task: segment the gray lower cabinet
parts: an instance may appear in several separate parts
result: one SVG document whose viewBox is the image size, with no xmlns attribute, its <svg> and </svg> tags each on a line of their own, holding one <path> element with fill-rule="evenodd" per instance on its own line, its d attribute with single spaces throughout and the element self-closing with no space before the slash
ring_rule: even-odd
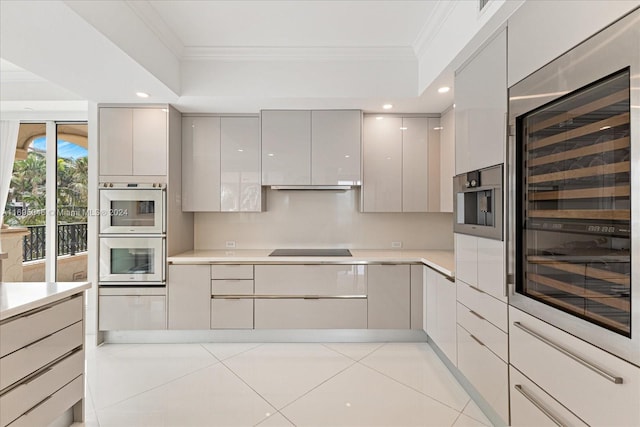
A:
<svg viewBox="0 0 640 427">
<path fill-rule="evenodd" d="M 168 271 L 168 288 L 167 292 L 168 306 L 168 329 L 210 329 L 210 306 L 211 290 L 210 267 L 206 265 L 170 265 Z"/>
<path fill-rule="evenodd" d="M 254 325 L 254 302 L 253 298 L 214 298 L 211 299 L 211 310 L 210 325 L 211 329 L 253 329 Z"/>
<path fill-rule="evenodd" d="M 410 302 L 411 298 L 410 291 L 410 265 L 368 265 L 368 329 L 409 329 L 411 325 L 410 316 Z"/>
<path fill-rule="evenodd" d="M 367 300 L 363 298 L 346 299 L 334 298 L 283 298 L 279 299 L 255 299 L 255 329 L 367 329 Z"/>
</svg>

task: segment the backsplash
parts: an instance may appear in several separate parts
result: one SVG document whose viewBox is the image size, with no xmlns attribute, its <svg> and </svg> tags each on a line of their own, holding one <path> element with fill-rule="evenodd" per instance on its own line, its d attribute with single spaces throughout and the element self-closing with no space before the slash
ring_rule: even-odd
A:
<svg viewBox="0 0 640 427">
<path fill-rule="evenodd" d="M 236 241 L 236 249 L 249 249 L 307 247 L 333 247 L 367 249 L 391 249 L 391 242 L 402 241 L 402 249 L 453 249 L 453 219 L 451 213 L 359 213 L 359 189 L 342 192 L 320 191 L 285 191 L 267 190 L 267 211 L 260 213 L 195 213 L 195 249 L 224 249 L 226 241 Z"/>
</svg>

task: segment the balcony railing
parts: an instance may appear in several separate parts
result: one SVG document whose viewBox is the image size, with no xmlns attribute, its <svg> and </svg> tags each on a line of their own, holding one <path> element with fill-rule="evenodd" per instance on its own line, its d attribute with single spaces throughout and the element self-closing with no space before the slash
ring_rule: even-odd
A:
<svg viewBox="0 0 640 427">
<path fill-rule="evenodd" d="M 82 252 L 87 250 L 87 223 L 73 223 L 71 224 L 64 224 L 58 225 L 58 247 L 57 249 L 58 255 L 74 255 L 78 252 Z M 29 234 L 23 237 L 23 262 L 33 261 L 46 258 L 46 234 L 44 225 L 38 226 L 26 226 L 29 230 Z"/>
</svg>

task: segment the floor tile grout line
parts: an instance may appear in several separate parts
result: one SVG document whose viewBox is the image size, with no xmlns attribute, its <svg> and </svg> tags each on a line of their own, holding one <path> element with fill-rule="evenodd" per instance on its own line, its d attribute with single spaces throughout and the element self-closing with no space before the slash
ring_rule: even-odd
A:
<svg viewBox="0 0 640 427">
<path fill-rule="evenodd" d="M 330 347 L 328 346 L 331 344 L 346 344 L 344 343 L 319 343 L 321 344 L 328 349 L 336 352 L 337 353 L 357 362 L 369 356 L 386 344 L 387 343 L 376 343 L 380 345 L 371 351 L 358 359 L 356 359 L 344 353 Z M 362 343 L 365 344 L 369 344 L 367 343 Z"/>
<path fill-rule="evenodd" d="M 221 363 L 218 359 L 212 363 L 194 370 L 178 377 L 172 379 L 166 382 L 152 387 L 146 390 L 142 391 L 123 399 L 108 405 L 100 409 L 94 406 L 95 411 L 97 417 L 98 410 L 102 411 L 109 408 L 146 393 L 156 389 L 174 382 L 185 377 L 220 363 Z"/>
<path fill-rule="evenodd" d="M 100 423 L 97 411 L 93 397 L 93 393 L 91 391 L 90 386 L 88 381 L 87 379 L 86 386 L 86 390 L 92 405 L 93 411 L 92 411 L 96 419 L 96 421 L 98 425 L 98 427 L 100 427 Z M 84 422 L 86 422 L 87 415 L 86 406 L 86 402 L 85 405 L 85 409 L 84 418 L 85 418 Z"/>
<path fill-rule="evenodd" d="M 281 411 L 293 404 L 313 391 L 338 375 L 344 372 L 359 363 L 347 357 L 351 363 L 350 365 L 339 371 L 330 377 L 321 382 L 312 388 L 284 406 L 278 410 Z"/>
<path fill-rule="evenodd" d="M 459 410 L 449 404 L 445 403 L 434 397 L 429 395 L 422 391 L 395 378 L 370 366 L 359 361 L 358 363 L 363 366 L 372 370 L 398 383 L 427 397 L 439 403 L 440 403 L 457 412 L 459 412 Z M 469 394 L 465 390 L 465 393 Z"/>
<path fill-rule="evenodd" d="M 484 425 L 486 425 L 486 421 L 490 421 L 489 424 L 491 426 L 493 425 L 486 415 L 482 414 L 485 416 L 486 420 L 479 420 L 479 419 L 473 416 L 468 414 L 464 414 L 464 412 L 466 409 L 472 402 L 477 405 L 474 400 L 471 397 L 461 412 L 463 414 L 472 419 L 473 419 L 479 422 Z"/>
<path fill-rule="evenodd" d="M 203 345 L 208 344 L 218 344 L 216 343 L 200 343 L 200 345 L 214 357 L 221 362 L 228 360 L 245 353 L 255 349 L 264 345 L 266 343 L 250 343 L 252 344 L 256 344 L 256 346 L 250 348 L 242 351 L 238 353 L 223 359 L 221 359 L 216 356 Z M 218 343 L 221 344 L 225 344 L 223 343 Z"/>
</svg>

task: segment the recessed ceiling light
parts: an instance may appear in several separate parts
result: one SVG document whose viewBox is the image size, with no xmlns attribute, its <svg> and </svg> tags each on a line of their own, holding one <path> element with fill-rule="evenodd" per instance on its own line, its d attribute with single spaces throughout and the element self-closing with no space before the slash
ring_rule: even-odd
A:
<svg viewBox="0 0 640 427">
<path fill-rule="evenodd" d="M 437 130 L 441 130 L 444 128 L 441 126 L 437 126 L 439 127 L 435 127 L 432 129 Z"/>
<path fill-rule="evenodd" d="M 446 93 L 450 91 L 450 87 L 446 86 L 445 86 L 438 88 L 438 92 L 442 94 L 442 93 Z"/>
<path fill-rule="evenodd" d="M 381 120 L 384 118 L 382 116 L 378 116 L 377 115 L 376 120 Z"/>
<path fill-rule="evenodd" d="M 402 130 L 406 130 L 409 128 L 405 127 L 401 127 L 398 129 Z"/>
<path fill-rule="evenodd" d="M 148 98 L 149 96 L 150 95 L 144 92 L 136 92 L 136 95 L 141 98 Z"/>
<path fill-rule="evenodd" d="M 387 110 L 393 108 L 393 105 L 391 104 L 384 104 L 383 107 L 383 109 Z"/>
</svg>

